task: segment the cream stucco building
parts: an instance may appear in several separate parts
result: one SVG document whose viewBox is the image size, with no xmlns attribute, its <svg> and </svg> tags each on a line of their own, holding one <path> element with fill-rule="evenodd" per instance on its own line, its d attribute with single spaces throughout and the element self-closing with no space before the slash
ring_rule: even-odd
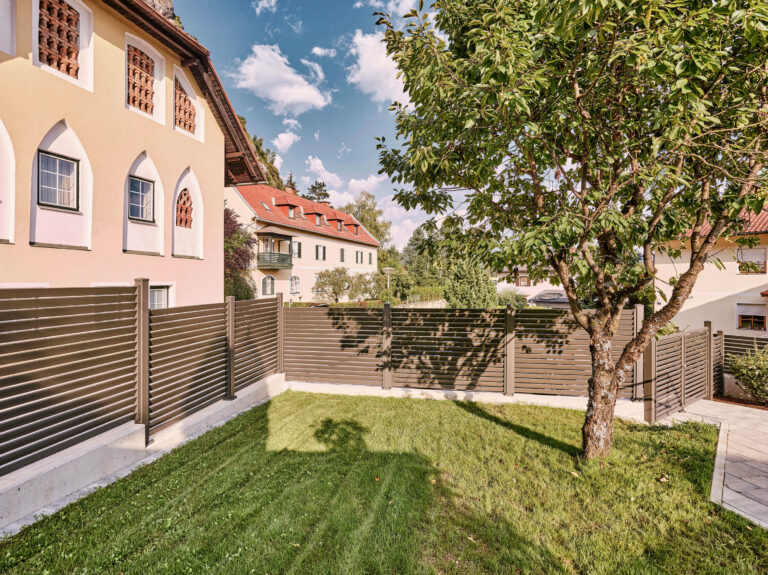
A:
<svg viewBox="0 0 768 575">
<path fill-rule="evenodd" d="M 240 222 L 247 226 L 258 237 L 258 255 L 251 274 L 260 297 L 269 297 L 282 292 L 285 302 L 311 302 L 317 300 L 313 290 L 317 273 L 344 266 L 352 274 L 370 274 L 377 271 L 378 242 L 353 216 L 333 209 L 326 204 L 313 202 L 296 195 L 293 190 L 284 191 L 264 185 L 247 185 L 227 190 L 226 203 L 237 215 Z"/>
<path fill-rule="evenodd" d="M 28 286 L 73 287 L 132 284 L 134 278 L 148 277 L 153 287 L 153 305 L 185 305 L 223 301 L 223 215 L 225 186 L 264 180 L 255 153 L 229 102 L 203 45 L 140 0 L 0 0 L 0 265 L 0 287 Z"/>
<path fill-rule="evenodd" d="M 766 321 L 768 314 L 768 270 L 766 266 L 768 259 L 768 209 L 757 216 L 749 216 L 744 233 L 758 237 L 759 244 L 752 249 L 741 248 L 731 241 L 724 239 L 718 240 L 712 256 L 720 261 L 724 269 L 720 269 L 714 262 L 708 263 L 700 274 L 691 295 L 674 321 L 682 329 L 695 329 L 703 327 L 705 321 L 712 321 L 714 330 L 719 330 L 728 335 L 735 335 L 764 338 L 768 335 Z M 671 280 L 688 269 L 690 249 L 683 249 L 680 258 L 672 259 L 666 254 L 657 254 L 655 260 L 657 270 L 656 287 L 668 294 L 672 291 Z"/>
</svg>

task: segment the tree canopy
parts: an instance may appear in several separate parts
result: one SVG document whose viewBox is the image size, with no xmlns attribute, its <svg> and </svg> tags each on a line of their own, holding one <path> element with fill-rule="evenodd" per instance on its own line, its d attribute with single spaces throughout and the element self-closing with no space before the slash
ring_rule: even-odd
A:
<svg viewBox="0 0 768 575">
<path fill-rule="evenodd" d="M 461 308 L 484 309 L 495 307 L 499 302 L 495 285 L 487 268 L 482 265 L 479 265 L 477 261 L 465 258 L 453 263 L 448 273 L 444 294 L 449 307 L 454 308 Z"/>
<path fill-rule="evenodd" d="M 354 201 L 339 208 L 338 210 L 351 214 L 379 241 L 382 246 L 388 245 L 391 241 L 391 223 L 384 216 L 383 210 L 379 207 L 375 196 L 368 191 L 362 191 L 355 197 Z"/>
<path fill-rule="evenodd" d="M 251 139 L 258 158 L 264 169 L 268 184 L 281 190 L 285 187 L 278 169 L 275 165 L 276 156 L 275 152 L 264 146 L 263 139 L 249 133 L 246 126 L 247 123 L 245 117 L 238 115 L 238 118 L 243 128 Z"/>
<path fill-rule="evenodd" d="M 231 208 L 225 208 L 224 213 L 224 275 L 225 295 L 235 297 L 239 300 L 253 299 L 254 293 L 252 282 L 248 274 L 249 267 L 255 256 L 256 238 L 247 232 L 243 225 L 239 222 L 235 213 Z"/>
<path fill-rule="evenodd" d="M 301 195 L 302 197 L 315 202 L 325 202 L 329 200 L 330 195 L 327 189 L 327 186 L 324 181 L 316 180 L 308 189 L 307 193 Z"/>
<path fill-rule="evenodd" d="M 413 11 L 405 28 L 395 27 L 387 15 L 382 15 L 387 50 L 397 65 L 411 102 L 395 105 L 398 141 L 392 146 L 380 140 L 381 169 L 395 182 L 408 185 L 395 195 L 401 205 L 444 215 L 457 252 L 473 253 L 497 270 L 525 266 L 532 279 L 541 280 L 555 272 L 568 297 L 574 319 L 590 335 L 592 360 L 588 410 L 582 435 L 587 458 L 608 455 L 612 442 L 614 408 L 618 390 L 654 334 L 680 310 L 705 264 L 716 261 L 715 244 L 719 237 L 740 232 L 742 211 L 759 212 L 765 203 L 766 125 L 768 111 L 768 3 L 735 1 L 556 0 L 436 0 L 430 10 Z M 631 298 L 654 289 L 656 253 L 680 256 L 682 244 L 689 266 L 675 279 L 672 294 L 646 318 L 638 335 L 615 358 L 611 345 L 624 307 Z M 584 310 L 583 300 L 595 301 L 595 311 Z"/>
</svg>

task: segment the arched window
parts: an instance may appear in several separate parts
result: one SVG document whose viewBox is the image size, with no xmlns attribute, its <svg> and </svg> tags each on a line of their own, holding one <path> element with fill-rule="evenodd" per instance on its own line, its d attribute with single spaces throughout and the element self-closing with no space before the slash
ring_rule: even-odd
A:
<svg viewBox="0 0 768 575">
<path fill-rule="evenodd" d="M 179 195 L 176 207 L 176 226 L 186 228 L 192 228 L 193 205 L 191 196 L 188 189 L 184 188 Z"/>
<path fill-rule="evenodd" d="M 66 121 L 62 120 L 54 126 L 42 140 L 34 157 L 32 177 L 29 244 L 49 247 L 91 249 L 93 173 L 85 150 L 77 136 Z"/>
<path fill-rule="evenodd" d="M 290 294 L 296 294 L 300 293 L 301 289 L 300 276 L 291 276 L 290 281 Z"/>
<path fill-rule="evenodd" d="M 275 295 L 275 278 L 272 276 L 265 276 L 262 281 L 262 296 L 271 296 Z"/>
<path fill-rule="evenodd" d="M 125 55 L 126 59 L 125 71 L 126 75 L 126 107 L 131 110 L 147 116 L 161 124 L 165 124 L 165 82 L 166 70 L 164 57 L 148 43 L 132 34 L 126 33 Z"/>
<path fill-rule="evenodd" d="M 205 118 L 204 109 L 193 84 L 181 68 L 174 66 L 174 107 L 173 112 L 174 130 L 193 137 L 201 141 L 204 141 L 204 128 Z"/>
<path fill-rule="evenodd" d="M 164 192 L 160 176 L 152 160 L 146 152 L 142 152 L 131 165 L 126 179 L 124 193 L 123 246 L 123 252 L 143 255 L 164 255 Z"/>
</svg>

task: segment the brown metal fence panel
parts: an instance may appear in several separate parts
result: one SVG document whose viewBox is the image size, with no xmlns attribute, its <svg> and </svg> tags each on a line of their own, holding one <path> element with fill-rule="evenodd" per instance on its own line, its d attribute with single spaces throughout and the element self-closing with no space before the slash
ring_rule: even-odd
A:
<svg viewBox="0 0 768 575">
<path fill-rule="evenodd" d="M 133 419 L 136 375 L 136 289 L 130 288 L 25 289 L 0 290 L 0 453 L 0 475 L 22 467 Z"/>
<path fill-rule="evenodd" d="M 150 311 L 149 340 L 149 405 L 150 433 L 155 433 L 164 427 L 225 397 L 228 377 L 227 366 L 227 329 L 225 304 L 212 304 Z"/>
<path fill-rule="evenodd" d="M 756 348 L 761 349 L 768 345 L 768 338 L 762 338 L 743 336 L 724 335 L 724 373 L 730 374 L 731 373 L 728 367 L 728 358 L 732 355 L 742 355 Z"/>
<path fill-rule="evenodd" d="M 392 354 L 393 387 L 434 388 L 502 392 L 504 388 L 504 355 L 505 321 L 503 310 L 415 309 L 392 309 Z"/>
<path fill-rule="evenodd" d="M 683 339 L 678 333 L 659 339 L 656 346 L 656 391 L 655 395 L 656 411 L 656 420 L 659 420 L 672 413 L 679 411 L 683 407 L 682 388 L 681 384 L 683 376 Z"/>
<path fill-rule="evenodd" d="M 718 333 L 713 336 L 713 343 L 712 347 L 713 351 L 713 390 L 715 395 L 723 395 L 724 391 L 724 369 L 723 344 L 724 336 L 722 333 Z"/>
<path fill-rule="evenodd" d="M 515 319 L 515 393 L 524 393 L 583 396 L 587 394 L 588 382 L 592 372 L 588 336 L 567 310 L 545 309 L 525 309 L 517 312 Z M 618 330 L 613 341 L 613 356 L 616 361 L 626 345 L 635 335 L 634 310 L 625 310 Z M 634 372 L 630 372 L 619 393 L 622 398 L 632 398 L 634 384 Z"/>
<path fill-rule="evenodd" d="M 284 308 L 284 363 L 287 378 L 292 380 L 325 383 L 344 383 L 381 386 L 382 382 L 382 309 L 346 308 Z"/>
<path fill-rule="evenodd" d="M 710 368 L 708 355 L 709 331 L 705 329 L 685 334 L 685 365 L 684 394 L 685 406 L 689 405 L 697 400 L 706 398 L 708 394 L 708 372 Z"/>
<path fill-rule="evenodd" d="M 239 390 L 268 376 L 277 372 L 278 364 L 278 314 L 280 310 L 276 298 L 269 299 L 235 302 L 235 340 L 234 363 L 235 389 Z"/>
</svg>

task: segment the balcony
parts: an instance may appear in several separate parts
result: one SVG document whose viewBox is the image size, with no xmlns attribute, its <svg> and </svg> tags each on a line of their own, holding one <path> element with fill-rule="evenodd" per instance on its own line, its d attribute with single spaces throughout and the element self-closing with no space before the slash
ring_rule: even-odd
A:
<svg viewBox="0 0 768 575">
<path fill-rule="evenodd" d="M 292 269 L 292 255 L 289 253 L 265 252 L 257 254 L 257 268 L 265 270 L 288 269 Z"/>
</svg>

